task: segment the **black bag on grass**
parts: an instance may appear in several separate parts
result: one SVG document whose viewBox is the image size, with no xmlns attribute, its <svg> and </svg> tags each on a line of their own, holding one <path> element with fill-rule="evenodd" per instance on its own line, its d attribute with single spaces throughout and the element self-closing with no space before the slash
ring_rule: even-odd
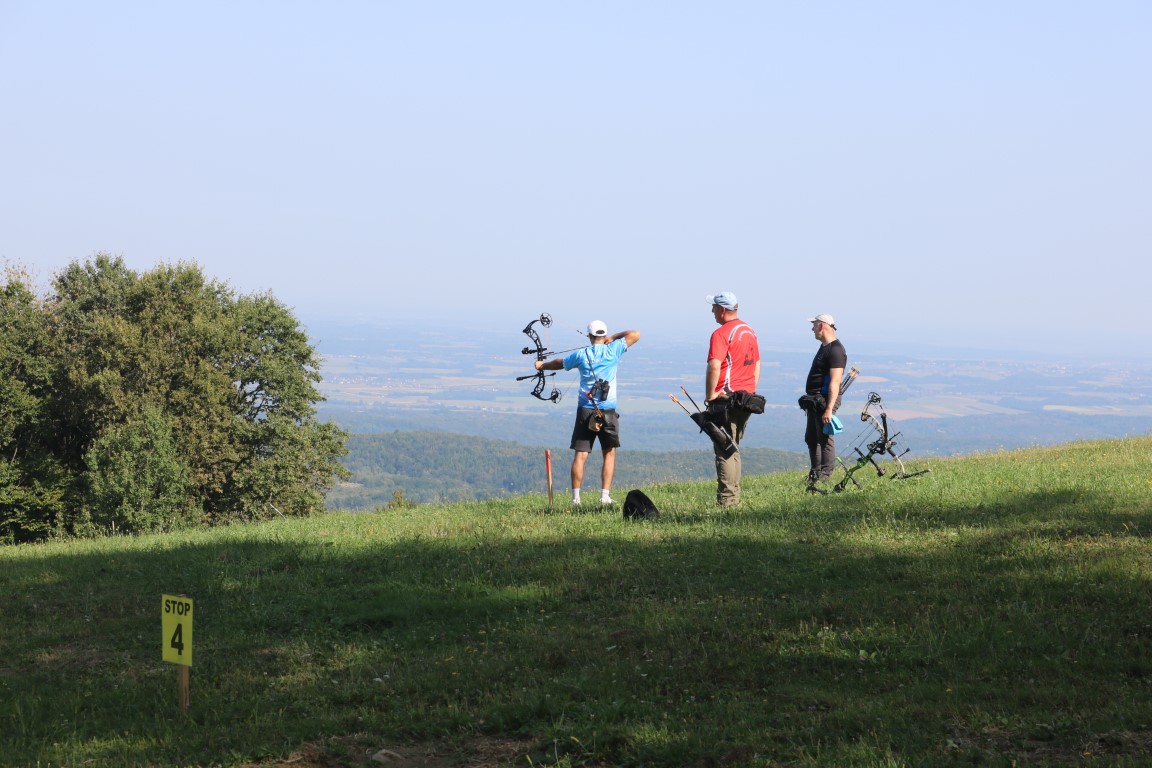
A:
<svg viewBox="0 0 1152 768">
<path fill-rule="evenodd" d="M 626 496 L 623 508 L 623 518 L 628 519 L 657 519 L 660 514 L 658 509 L 648 496 L 639 490 L 630 490 Z"/>
</svg>

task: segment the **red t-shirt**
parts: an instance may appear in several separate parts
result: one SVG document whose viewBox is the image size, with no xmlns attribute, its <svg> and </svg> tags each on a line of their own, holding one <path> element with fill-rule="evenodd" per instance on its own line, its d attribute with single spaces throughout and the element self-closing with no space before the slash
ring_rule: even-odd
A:
<svg viewBox="0 0 1152 768">
<path fill-rule="evenodd" d="M 756 382 L 755 376 L 756 365 L 760 360 L 757 337 L 753 329 L 741 320 L 734 319 L 717 328 L 711 335 L 708 356 L 709 361 L 714 359 L 720 361 L 720 373 L 716 391 L 708 394 L 709 400 L 726 392 L 742 391 L 755 392 Z"/>
</svg>

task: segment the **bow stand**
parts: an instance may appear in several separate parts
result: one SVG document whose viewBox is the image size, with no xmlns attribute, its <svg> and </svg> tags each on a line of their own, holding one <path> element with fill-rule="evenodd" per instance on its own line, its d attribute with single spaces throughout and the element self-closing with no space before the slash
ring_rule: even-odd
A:
<svg viewBox="0 0 1152 768">
<path fill-rule="evenodd" d="M 882 400 L 878 393 L 871 392 L 860 414 L 860 420 L 870 425 L 877 437 L 869 443 L 863 451 L 861 447 L 868 433 L 858 439 L 853 448 L 858 457 L 855 465 L 847 466 L 838 455 L 837 460 L 845 469 L 845 475 L 832 489 L 837 492 L 844 491 L 849 482 L 861 490 L 863 486 L 852 476 L 861 468 L 871 464 L 879 478 L 889 474 L 888 470 L 877 461 L 876 457 L 886 455 L 892 459 L 898 469 L 889 479 L 905 479 L 919 476 L 928 473 L 929 469 L 912 472 L 907 471 L 901 458 L 912 449 L 908 448 L 898 454 L 895 450 L 900 433 L 890 431 L 887 415 L 883 407 Z M 874 406 L 879 414 L 873 415 L 870 411 Z"/>
</svg>

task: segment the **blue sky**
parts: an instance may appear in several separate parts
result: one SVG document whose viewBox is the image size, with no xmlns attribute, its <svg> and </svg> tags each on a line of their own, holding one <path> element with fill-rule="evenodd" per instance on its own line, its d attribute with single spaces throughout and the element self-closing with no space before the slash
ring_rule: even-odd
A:
<svg viewBox="0 0 1152 768">
<path fill-rule="evenodd" d="M 188 260 L 242 292 L 272 290 L 308 326 L 340 319 L 390 324 L 461 323 L 511 335 L 542 310 L 573 327 L 595 317 L 654 336 L 704 338 L 713 326 L 704 295 L 733 289 L 765 346 L 809 346 L 808 316 L 833 312 L 849 349 L 868 345 L 923 355 L 958 347 L 1131 354 L 1152 347 L 1145 311 L 1152 235 L 1152 5 L 1146 2 L 674 2 L 72 2 L 0 0 L 0 259 L 30 266 L 46 281 L 56 269 L 101 251 L 121 255 L 135 269 Z"/>
</svg>

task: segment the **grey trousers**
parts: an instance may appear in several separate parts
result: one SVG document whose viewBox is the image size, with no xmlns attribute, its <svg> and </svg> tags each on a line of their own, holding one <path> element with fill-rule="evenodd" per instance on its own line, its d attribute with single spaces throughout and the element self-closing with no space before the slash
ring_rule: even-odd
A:
<svg viewBox="0 0 1152 768">
<path fill-rule="evenodd" d="M 725 508 L 739 504 L 741 489 L 741 456 L 739 450 L 726 459 L 714 446 L 717 481 L 717 504 Z M 723 425 L 738 446 L 744 433 L 750 415 L 748 411 L 734 409 L 729 411 L 727 423 Z"/>
</svg>

